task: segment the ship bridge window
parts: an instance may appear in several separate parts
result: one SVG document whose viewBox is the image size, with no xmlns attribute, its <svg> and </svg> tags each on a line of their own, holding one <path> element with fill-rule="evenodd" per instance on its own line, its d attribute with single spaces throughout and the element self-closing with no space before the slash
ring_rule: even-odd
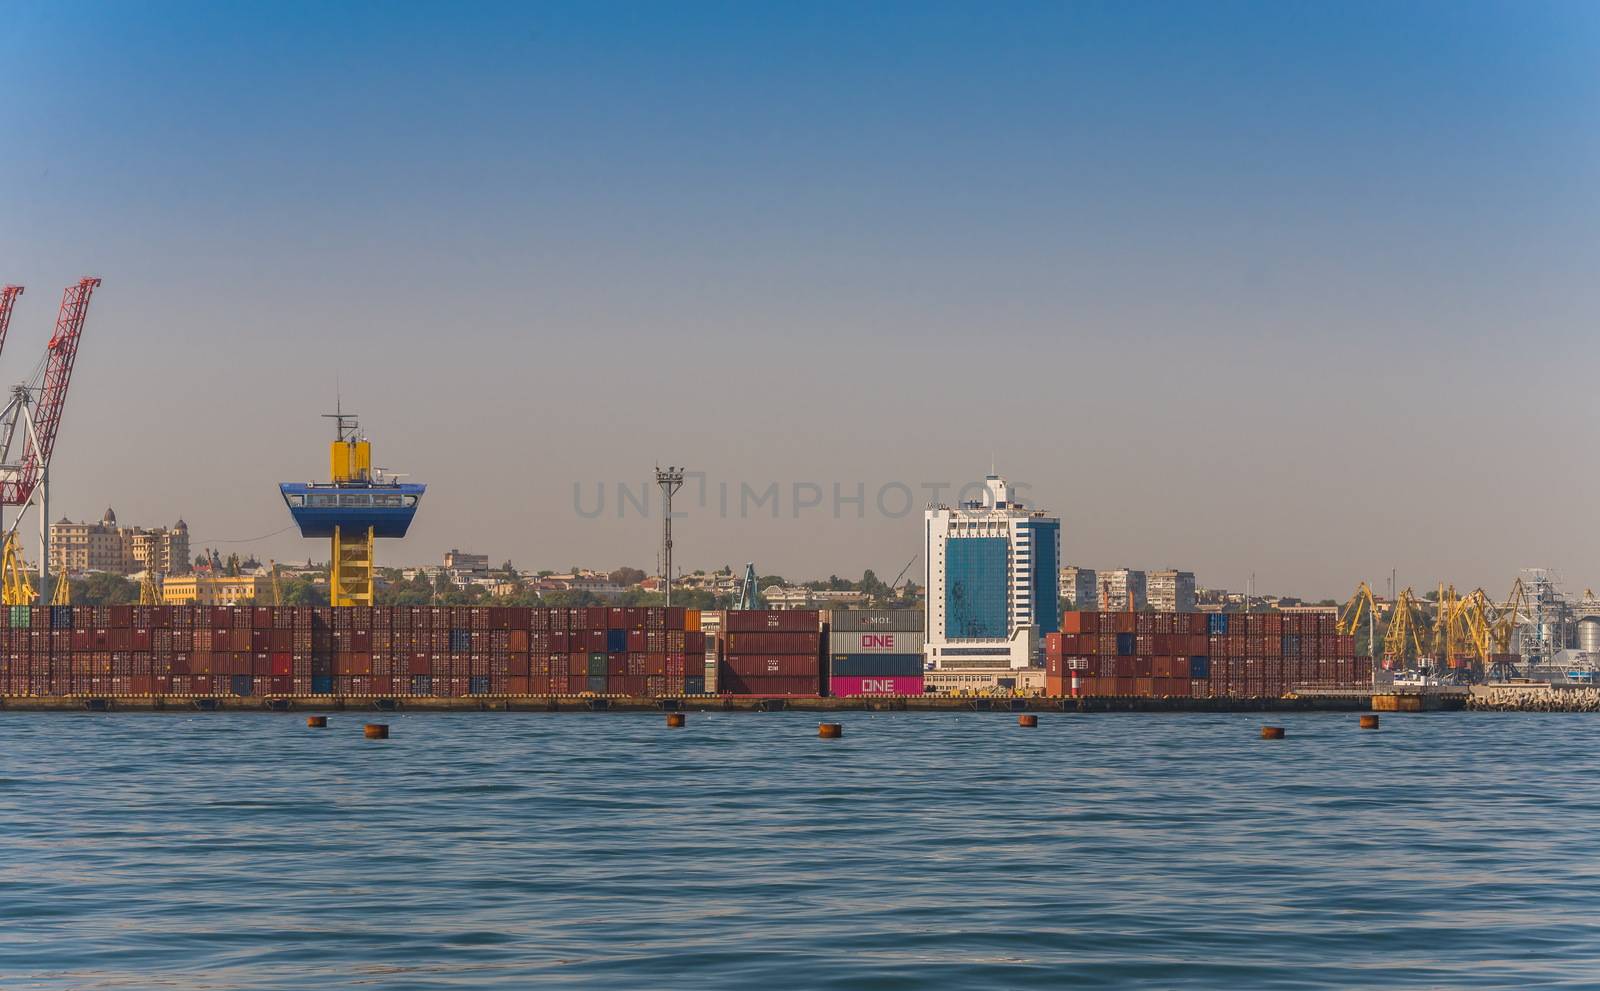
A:
<svg viewBox="0 0 1600 991">
<path fill-rule="evenodd" d="M 397 494 L 380 494 L 372 495 L 372 505 L 376 507 L 397 508 L 402 505 L 402 497 Z"/>
<path fill-rule="evenodd" d="M 366 507 L 371 505 L 371 496 L 366 493 L 359 493 L 353 494 L 345 493 L 338 496 L 338 503 L 340 507 Z"/>
<path fill-rule="evenodd" d="M 338 496 L 333 494 L 320 494 L 314 493 L 306 496 L 307 504 L 312 507 L 333 507 L 338 505 Z"/>
<path fill-rule="evenodd" d="M 303 506 L 306 498 L 301 494 L 292 494 L 287 496 L 287 501 L 290 506 Z"/>
<path fill-rule="evenodd" d="M 417 505 L 418 496 L 412 494 L 404 495 L 404 504 L 409 507 Z"/>
</svg>

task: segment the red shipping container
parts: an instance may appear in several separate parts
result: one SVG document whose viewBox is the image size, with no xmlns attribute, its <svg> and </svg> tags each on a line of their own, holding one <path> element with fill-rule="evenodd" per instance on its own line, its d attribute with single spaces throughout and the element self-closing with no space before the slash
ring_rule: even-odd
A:
<svg viewBox="0 0 1600 991">
<path fill-rule="evenodd" d="M 821 633 L 811 632 L 743 632 L 733 631 L 726 636 L 727 649 L 729 653 L 764 654 L 819 654 L 821 649 Z"/>
<path fill-rule="evenodd" d="M 723 670 L 749 677 L 815 677 L 820 675 L 820 658 L 806 655 L 749 655 L 727 654 L 721 666 Z"/>
<path fill-rule="evenodd" d="M 726 613 L 725 631 L 729 633 L 771 631 L 803 632 L 820 631 L 820 613 L 815 610 L 734 610 Z"/>
</svg>

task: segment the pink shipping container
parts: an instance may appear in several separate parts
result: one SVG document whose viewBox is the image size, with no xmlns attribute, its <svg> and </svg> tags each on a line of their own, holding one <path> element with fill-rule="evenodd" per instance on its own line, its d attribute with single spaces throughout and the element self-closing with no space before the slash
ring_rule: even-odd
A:
<svg viewBox="0 0 1600 991">
<path fill-rule="evenodd" d="M 830 682 L 830 694 L 841 697 L 873 695 L 921 695 L 924 691 L 924 679 L 922 675 L 912 676 L 834 676 Z"/>
</svg>

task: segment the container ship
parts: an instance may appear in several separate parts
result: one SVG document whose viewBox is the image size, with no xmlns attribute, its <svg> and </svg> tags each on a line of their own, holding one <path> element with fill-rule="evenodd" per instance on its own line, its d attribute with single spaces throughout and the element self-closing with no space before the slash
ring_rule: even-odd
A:
<svg viewBox="0 0 1600 991">
<path fill-rule="evenodd" d="M 84 698 L 440 698 L 613 696 L 650 699 L 715 695 L 774 698 L 921 695 L 920 614 L 909 611 L 732 611 L 707 615 L 685 608 L 106 606 L 56 605 L 0 608 L 0 696 Z M 1269 697 L 1304 686 L 1361 688 L 1371 685 L 1371 665 L 1319 617 L 1150 613 L 1066 613 L 1063 632 L 1045 638 L 1045 695 L 1059 697 Z M 714 615 L 716 634 L 703 628 Z"/>
</svg>

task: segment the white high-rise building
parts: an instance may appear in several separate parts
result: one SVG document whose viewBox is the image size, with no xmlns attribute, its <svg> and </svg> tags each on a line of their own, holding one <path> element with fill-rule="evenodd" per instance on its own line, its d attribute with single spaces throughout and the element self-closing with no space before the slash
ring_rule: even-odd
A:
<svg viewBox="0 0 1600 991">
<path fill-rule="evenodd" d="M 1146 575 L 1141 571 L 1123 568 L 1110 571 L 1099 571 L 1097 577 L 1100 588 L 1100 608 L 1108 611 L 1123 612 L 1130 609 L 1143 610 L 1147 608 L 1147 592 Z"/>
<path fill-rule="evenodd" d="M 1085 611 L 1098 611 L 1099 594 L 1095 570 L 1076 566 L 1067 566 L 1060 570 L 1060 596 L 1070 604 L 1073 609 Z"/>
<path fill-rule="evenodd" d="M 1170 569 L 1150 571 L 1146 579 L 1147 598 L 1150 609 L 1160 612 L 1195 612 L 1196 588 L 1194 575 L 1190 572 Z"/>
<path fill-rule="evenodd" d="M 1060 519 L 1028 508 L 1014 498 L 1010 486 L 994 473 L 985 478 L 983 498 L 952 507 L 938 506 L 925 512 L 926 659 L 938 668 L 1022 668 L 1033 663 L 1042 634 L 1059 630 Z"/>
</svg>

